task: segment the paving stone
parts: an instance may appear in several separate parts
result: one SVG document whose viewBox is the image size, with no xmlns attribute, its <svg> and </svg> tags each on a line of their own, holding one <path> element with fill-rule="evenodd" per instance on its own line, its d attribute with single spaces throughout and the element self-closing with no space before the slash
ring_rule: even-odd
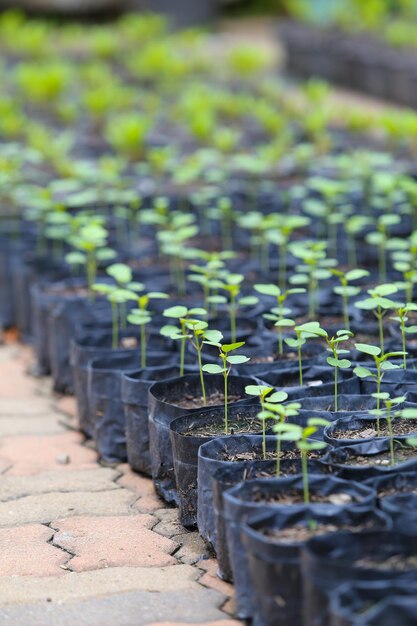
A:
<svg viewBox="0 0 417 626">
<path fill-rule="evenodd" d="M 75 518 L 54 522 L 52 526 L 58 530 L 53 539 L 53 544 L 76 554 L 69 564 L 70 569 L 77 572 L 94 569 L 121 566 L 140 566 L 159 567 L 176 564 L 176 559 L 169 555 L 177 548 L 178 544 L 149 530 L 155 524 L 155 518 L 149 515 L 134 515 L 136 516 Z"/>
<path fill-rule="evenodd" d="M 65 576 L 55 577 L 39 577 L 15 576 L 1 579 L 0 590 L 0 605 L 45 603 L 48 599 L 54 603 L 72 602 L 114 594 L 135 591 L 146 591 L 156 594 L 162 590 L 167 590 L 179 594 L 202 589 L 197 580 L 200 574 L 199 569 L 186 565 L 180 564 L 159 568 L 119 567 L 102 569 L 77 573 L 63 570 Z"/>
<path fill-rule="evenodd" d="M 39 397 L 34 396 L 29 399 L 4 398 L 0 396 L 2 399 L 0 405 L 0 418 L 3 416 L 9 417 L 14 415 L 21 416 L 25 415 L 34 417 L 38 415 L 51 414 L 51 408 L 50 401 Z M 19 390 L 15 390 L 15 397 Z"/>
<path fill-rule="evenodd" d="M 153 530 L 158 533 L 164 536 L 169 537 L 180 534 L 184 532 L 184 527 L 180 523 L 178 517 L 178 509 L 174 508 L 169 509 L 161 510 L 165 512 L 163 514 L 160 509 L 155 512 L 155 516 L 161 521 L 156 525 L 155 525 Z"/>
<path fill-rule="evenodd" d="M 204 624 L 196 622 L 191 623 L 189 622 L 185 623 L 185 622 L 180 623 L 178 622 L 161 622 L 149 624 L 148 626 L 243 626 L 243 622 L 238 621 L 229 619 L 222 619 L 224 620 L 217 621 L 205 622 Z"/>
<path fill-rule="evenodd" d="M 130 469 L 131 468 L 126 469 L 126 465 L 117 465 L 117 469 L 123 473 L 123 474 L 118 481 L 118 484 L 134 492 L 139 498 L 135 505 L 138 511 L 144 513 L 153 513 L 164 506 L 164 502 L 155 492 L 152 481 L 152 479 L 141 476 Z"/>
<path fill-rule="evenodd" d="M 217 563 L 216 559 L 206 559 L 198 562 L 197 566 L 206 571 L 206 572 L 199 580 L 200 584 L 204 585 L 209 588 L 214 589 L 222 593 L 227 596 L 231 596 L 234 590 L 233 585 L 222 580 L 217 576 Z"/>
<path fill-rule="evenodd" d="M 33 476 L 11 476 L 7 475 L 3 477 L 0 482 L 0 501 L 4 502 L 10 500 L 38 494 L 47 494 L 51 492 L 91 492 L 115 489 L 121 488 L 114 482 L 118 476 L 118 471 L 105 468 L 99 468 L 86 471 L 76 471 L 68 472 L 54 471 L 37 474 Z"/>
<path fill-rule="evenodd" d="M 33 417 L 34 416 L 28 416 L 25 417 L 5 415 L 0 416 L 0 437 L 24 435 L 43 435 L 58 434 L 65 431 L 64 427 L 58 421 L 55 414 L 50 414 Z"/>
<path fill-rule="evenodd" d="M 0 397 L 5 399 L 10 398 L 12 399 L 18 397 L 20 399 L 33 397 L 36 387 L 36 381 L 33 379 L 25 375 L 19 363 L 7 359 L 6 361 L 0 362 Z"/>
<path fill-rule="evenodd" d="M 0 502 L 0 526 L 9 526 L 34 522 L 47 523 L 66 517 L 71 517 L 85 515 L 122 515 L 131 513 L 132 494 L 124 490 L 120 489 L 92 493 L 86 492 L 61 493 L 57 492 L 45 494 L 32 495 L 8 502 Z"/>
<path fill-rule="evenodd" d="M 207 557 L 207 549 L 204 540 L 199 536 L 198 532 L 184 532 L 181 534 L 172 536 L 171 539 L 181 545 L 180 549 L 176 551 L 175 556 L 177 559 L 184 563 L 190 564 L 194 564 L 203 558 Z"/>
<path fill-rule="evenodd" d="M 68 604 L 63 603 L 45 602 L 41 604 L 5 607 L 0 609 L 0 623 L 9 626 L 84 626 L 148 626 L 152 623 L 161 623 L 174 620 L 179 623 L 204 624 L 217 621 L 225 621 L 224 616 L 219 607 L 224 599 L 222 595 L 212 590 L 200 589 L 191 591 L 187 591 L 181 594 L 176 591 L 162 591 L 158 593 L 141 591 L 109 596 L 109 597 Z M 226 621 L 227 626 L 231 626 L 233 622 Z"/>
<path fill-rule="evenodd" d="M 70 432 L 65 432 L 57 435 L 4 437 L 0 441 L 0 457 L 12 463 L 13 467 L 7 474 L 12 475 L 32 475 L 50 469 L 58 469 L 62 471 L 81 469 L 96 468 L 96 453 L 82 446 L 83 438 L 80 433 Z M 71 462 L 66 465 L 60 464 L 56 459 L 62 454 L 68 454 Z"/>
<path fill-rule="evenodd" d="M 13 576 L 44 576 L 61 575 L 65 572 L 60 566 L 65 564 L 70 559 L 69 555 L 47 542 L 52 538 L 54 531 L 45 526 L 34 524 L 31 525 L 0 529 L 0 552 L 1 556 L 0 577 Z"/>
<path fill-rule="evenodd" d="M 74 396 L 63 396 L 56 401 L 55 406 L 56 410 L 65 414 L 71 417 L 77 417 L 77 405 L 76 400 Z"/>
</svg>

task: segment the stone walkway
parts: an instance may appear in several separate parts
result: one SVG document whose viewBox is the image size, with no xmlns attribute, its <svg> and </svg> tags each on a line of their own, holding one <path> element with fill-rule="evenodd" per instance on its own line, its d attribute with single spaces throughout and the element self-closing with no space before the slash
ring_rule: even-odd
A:
<svg viewBox="0 0 417 626">
<path fill-rule="evenodd" d="M 176 509 L 167 508 L 154 492 L 151 481 L 132 472 L 126 464 L 114 469 L 100 466 L 94 451 L 84 444 L 82 436 L 74 430 L 75 404 L 73 398 L 58 398 L 51 395 L 49 379 L 34 379 L 26 374 L 32 358 L 30 349 L 19 345 L 6 336 L 5 344 L 0 347 L 0 533 L 0 626 L 123 626 L 201 624 L 216 626 L 239 626 L 230 614 L 233 610 L 232 587 L 216 578 L 216 562 L 206 554 L 205 547 L 197 533 L 185 531 L 178 523 Z"/>
</svg>

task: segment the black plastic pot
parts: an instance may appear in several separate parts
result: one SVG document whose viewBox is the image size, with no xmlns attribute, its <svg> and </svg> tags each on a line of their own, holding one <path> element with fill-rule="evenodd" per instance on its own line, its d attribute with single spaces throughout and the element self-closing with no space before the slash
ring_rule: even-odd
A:
<svg viewBox="0 0 417 626">
<path fill-rule="evenodd" d="M 308 507 L 295 512 L 288 506 L 285 510 L 264 515 L 250 516 L 243 526 L 243 543 L 247 551 L 250 590 L 252 597 L 252 616 L 254 625 L 271 626 L 283 626 L 302 624 L 303 614 L 302 582 L 300 556 L 302 542 L 279 542 L 279 530 L 300 525 L 306 527 L 312 520 L 316 523 L 334 526 L 334 532 L 341 528 L 348 526 L 356 529 L 363 528 L 367 530 L 383 530 L 391 528 L 391 519 L 374 508 L 348 509 L 321 512 Z M 277 533 L 276 537 L 267 535 L 269 533 Z"/>
<path fill-rule="evenodd" d="M 374 476 L 365 480 L 364 483 L 365 484 L 376 490 L 380 507 L 381 504 L 386 497 L 400 493 L 410 493 L 417 492 L 417 473 L 413 471 L 398 471 L 387 474 Z"/>
<path fill-rule="evenodd" d="M 163 382 L 158 382 L 150 387 L 148 401 L 149 417 L 150 448 L 152 467 L 152 476 L 157 493 L 168 502 L 178 504 L 179 500 L 176 485 L 169 425 L 172 420 L 182 415 L 190 414 L 200 409 L 198 407 L 186 409 L 181 405 L 182 401 L 188 397 L 200 397 L 202 393 L 199 374 L 193 374 Z M 229 375 L 229 396 L 238 396 L 242 399 L 232 404 L 256 404 L 256 398 L 248 397 L 245 393 L 245 387 L 250 384 L 258 384 L 257 380 L 253 378 Z M 224 381 L 222 375 L 205 375 L 206 394 L 208 398 L 213 394 L 223 394 Z"/>
<path fill-rule="evenodd" d="M 303 386 L 299 386 L 299 373 L 298 368 L 272 372 L 266 375 L 270 385 L 286 391 L 290 399 L 302 397 L 319 396 L 331 396 L 334 391 L 334 369 L 328 366 L 317 365 L 313 365 L 303 370 Z M 357 377 L 352 375 L 351 370 L 340 370 L 338 376 L 338 390 L 339 394 L 347 395 L 358 394 L 360 393 L 359 381 Z"/>
<path fill-rule="evenodd" d="M 224 494 L 227 490 L 244 481 L 259 478 L 276 478 L 277 466 L 276 460 L 249 460 L 230 462 L 226 463 L 214 473 L 212 480 L 213 507 L 215 519 L 216 543 L 216 555 L 218 563 L 218 574 L 222 579 L 233 582 L 233 575 L 226 534 L 226 528 L 224 512 Z M 280 463 L 280 476 L 287 476 L 301 473 L 301 458 L 282 459 Z M 276 436 L 268 436 L 266 442 L 267 452 L 276 452 Z M 315 461 L 308 461 L 308 468 L 310 473 L 319 473 L 323 467 Z M 292 442 L 282 442 L 282 449 L 294 449 Z"/>
<path fill-rule="evenodd" d="M 352 533 L 342 532 L 313 538 L 306 543 L 302 550 L 302 562 L 304 605 L 304 626 L 329 626 L 329 599 L 335 592 L 338 587 L 345 583 L 354 584 L 359 581 L 376 582 L 384 585 L 388 596 L 393 581 L 405 585 L 409 583 L 415 585 L 417 581 L 417 568 L 398 570 L 379 568 L 364 565 L 359 567 L 356 562 L 363 559 L 370 559 L 382 562 L 394 555 L 415 556 L 417 549 L 417 537 L 396 533 L 391 531 L 364 533 Z"/>
<path fill-rule="evenodd" d="M 101 459 L 107 463 L 123 462 L 127 460 L 126 434 L 126 426 L 125 417 L 121 394 L 123 372 L 134 372 L 140 361 L 140 355 L 138 350 L 131 350 L 126 353 L 112 355 L 105 358 L 93 359 L 88 366 L 88 392 L 90 416 L 93 423 L 93 435 Z M 157 365 L 169 362 L 169 357 L 177 359 L 175 352 L 170 355 L 165 352 L 158 353 L 150 352 L 147 356 L 147 363 Z"/>
<path fill-rule="evenodd" d="M 378 454 L 389 452 L 389 440 L 386 438 L 377 438 L 366 443 L 337 447 L 327 452 L 322 458 L 320 462 L 328 466 L 329 471 L 343 478 L 348 479 L 361 481 L 376 476 L 387 474 L 395 474 L 401 471 L 415 471 L 417 468 L 417 452 L 416 457 L 394 465 L 380 465 L 376 464 L 376 459 Z M 401 450 L 404 445 L 406 437 L 396 437 L 394 443 L 394 450 Z M 355 463 L 356 456 L 369 457 L 369 465 L 365 464 Z"/>
<path fill-rule="evenodd" d="M 375 626 L 389 626 L 396 624 L 403 626 L 410 626 L 415 625 L 417 585 L 409 582 L 405 585 L 395 581 L 391 581 L 389 591 L 390 596 L 389 601 L 393 600 L 396 604 L 399 597 L 411 600 L 414 607 L 412 622 L 408 616 L 405 620 L 399 611 L 396 615 L 391 613 L 385 603 L 387 596 L 387 586 L 385 581 L 378 582 L 366 582 L 348 583 L 335 590 L 330 599 L 329 613 L 331 626 L 365 626 L 374 623 Z M 379 617 L 378 621 L 373 621 L 377 615 Z M 388 614 L 390 621 L 385 621 Z"/>
<path fill-rule="evenodd" d="M 151 461 L 149 445 L 148 406 L 148 390 L 155 382 L 179 376 L 180 371 L 179 365 L 165 365 L 147 368 L 133 372 L 122 374 L 122 382 L 121 397 L 124 409 L 126 424 L 126 439 L 128 464 L 135 470 L 151 477 Z M 188 374 L 195 370 L 187 366 L 184 371 Z"/>
<path fill-rule="evenodd" d="M 298 493 L 302 496 L 303 489 L 302 476 L 298 475 L 276 479 L 259 479 L 246 481 L 224 493 L 224 512 L 227 538 L 235 588 L 235 598 L 238 617 L 246 619 L 253 615 L 253 599 L 252 587 L 249 574 L 247 553 L 242 542 L 242 528 L 249 515 L 256 513 L 266 513 L 270 511 L 279 510 L 285 515 L 289 512 L 297 512 L 305 510 L 305 505 L 302 501 L 294 504 L 269 502 L 268 498 L 273 497 L 277 494 Z M 357 483 L 345 481 L 334 477 L 314 474 L 309 477 L 310 495 L 319 494 L 323 496 L 349 495 L 351 500 L 339 504 L 328 502 L 311 503 L 310 508 L 313 514 L 320 511 L 329 515 L 345 510 L 369 508 L 375 504 L 377 494 L 373 490 Z"/>
<path fill-rule="evenodd" d="M 399 494 L 388 496 L 380 500 L 380 508 L 394 519 L 394 529 L 401 533 L 415 535 L 415 531 L 417 519 L 417 493 L 402 493 Z"/>
<path fill-rule="evenodd" d="M 200 535 L 217 551 L 216 523 L 213 514 L 213 477 L 218 469 L 235 467 L 235 465 L 244 466 L 249 465 L 257 459 L 262 459 L 262 438 L 258 435 L 233 435 L 214 439 L 200 446 L 198 454 L 198 508 L 197 523 Z M 308 461 L 310 469 L 322 473 L 328 473 L 328 467 L 318 461 Z M 276 451 L 277 442 L 275 437 L 267 437 L 267 444 L 270 451 Z M 293 442 L 281 442 L 281 450 L 293 449 Z M 293 464 L 284 465 L 284 459 L 280 458 L 283 471 L 285 466 L 288 473 L 293 473 Z M 244 464 L 241 459 L 245 459 Z"/>
<path fill-rule="evenodd" d="M 176 482 L 179 499 L 179 517 L 181 524 L 187 527 L 195 527 L 197 523 L 198 495 L 197 485 L 198 471 L 198 451 L 200 446 L 215 438 L 227 436 L 221 431 L 224 426 L 224 406 L 195 412 L 190 415 L 181 416 L 173 420 L 170 424 L 171 441 Z M 260 410 L 260 405 L 246 406 L 238 404 L 238 406 L 231 405 L 228 412 L 229 433 L 233 431 L 233 427 L 236 422 L 245 428 L 248 434 L 261 434 L 262 426 L 257 416 Z M 210 436 L 192 435 L 196 430 L 213 427 L 218 427 L 219 432 Z"/>
</svg>

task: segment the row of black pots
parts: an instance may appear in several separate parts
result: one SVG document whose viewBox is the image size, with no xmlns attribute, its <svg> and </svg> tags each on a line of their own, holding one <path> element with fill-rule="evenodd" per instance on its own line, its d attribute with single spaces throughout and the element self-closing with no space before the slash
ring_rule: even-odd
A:
<svg viewBox="0 0 417 626">
<path fill-rule="evenodd" d="M 289 22 L 280 24 L 279 29 L 279 36 L 286 49 L 287 70 L 292 74 L 302 77 L 320 76 L 329 81 L 349 87 L 377 97 L 393 100 L 407 106 L 415 107 L 417 100 L 417 75 L 415 69 L 416 54 L 410 48 L 398 49 L 393 48 L 383 41 L 369 35 L 353 35 L 334 28 L 326 29 L 313 25 Z"/>
</svg>

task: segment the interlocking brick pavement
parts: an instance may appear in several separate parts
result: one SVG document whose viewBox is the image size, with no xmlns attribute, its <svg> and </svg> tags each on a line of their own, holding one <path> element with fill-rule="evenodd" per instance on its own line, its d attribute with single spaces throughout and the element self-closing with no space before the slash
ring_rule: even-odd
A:
<svg viewBox="0 0 417 626">
<path fill-rule="evenodd" d="M 198 534 L 184 529 L 178 522 L 176 509 L 168 508 L 155 493 L 150 480 L 131 471 L 128 464 L 106 469 L 97 462 L 97 454 L 74 429 L 76 422 L 76 406 L 73 398 L 53 396 L 49 379 L 35 379 L 28 375 L 31 354 L 27 347 L 10 340 L 0 350 L 0 555 L 0 623 L 10 626 L 63 626 L 70 624 L 94 626 L 236 626 L 240 624 L 229 614 L 233 609 L 233 588 L 215 577 L 216 565 Z"/>
</svg>

